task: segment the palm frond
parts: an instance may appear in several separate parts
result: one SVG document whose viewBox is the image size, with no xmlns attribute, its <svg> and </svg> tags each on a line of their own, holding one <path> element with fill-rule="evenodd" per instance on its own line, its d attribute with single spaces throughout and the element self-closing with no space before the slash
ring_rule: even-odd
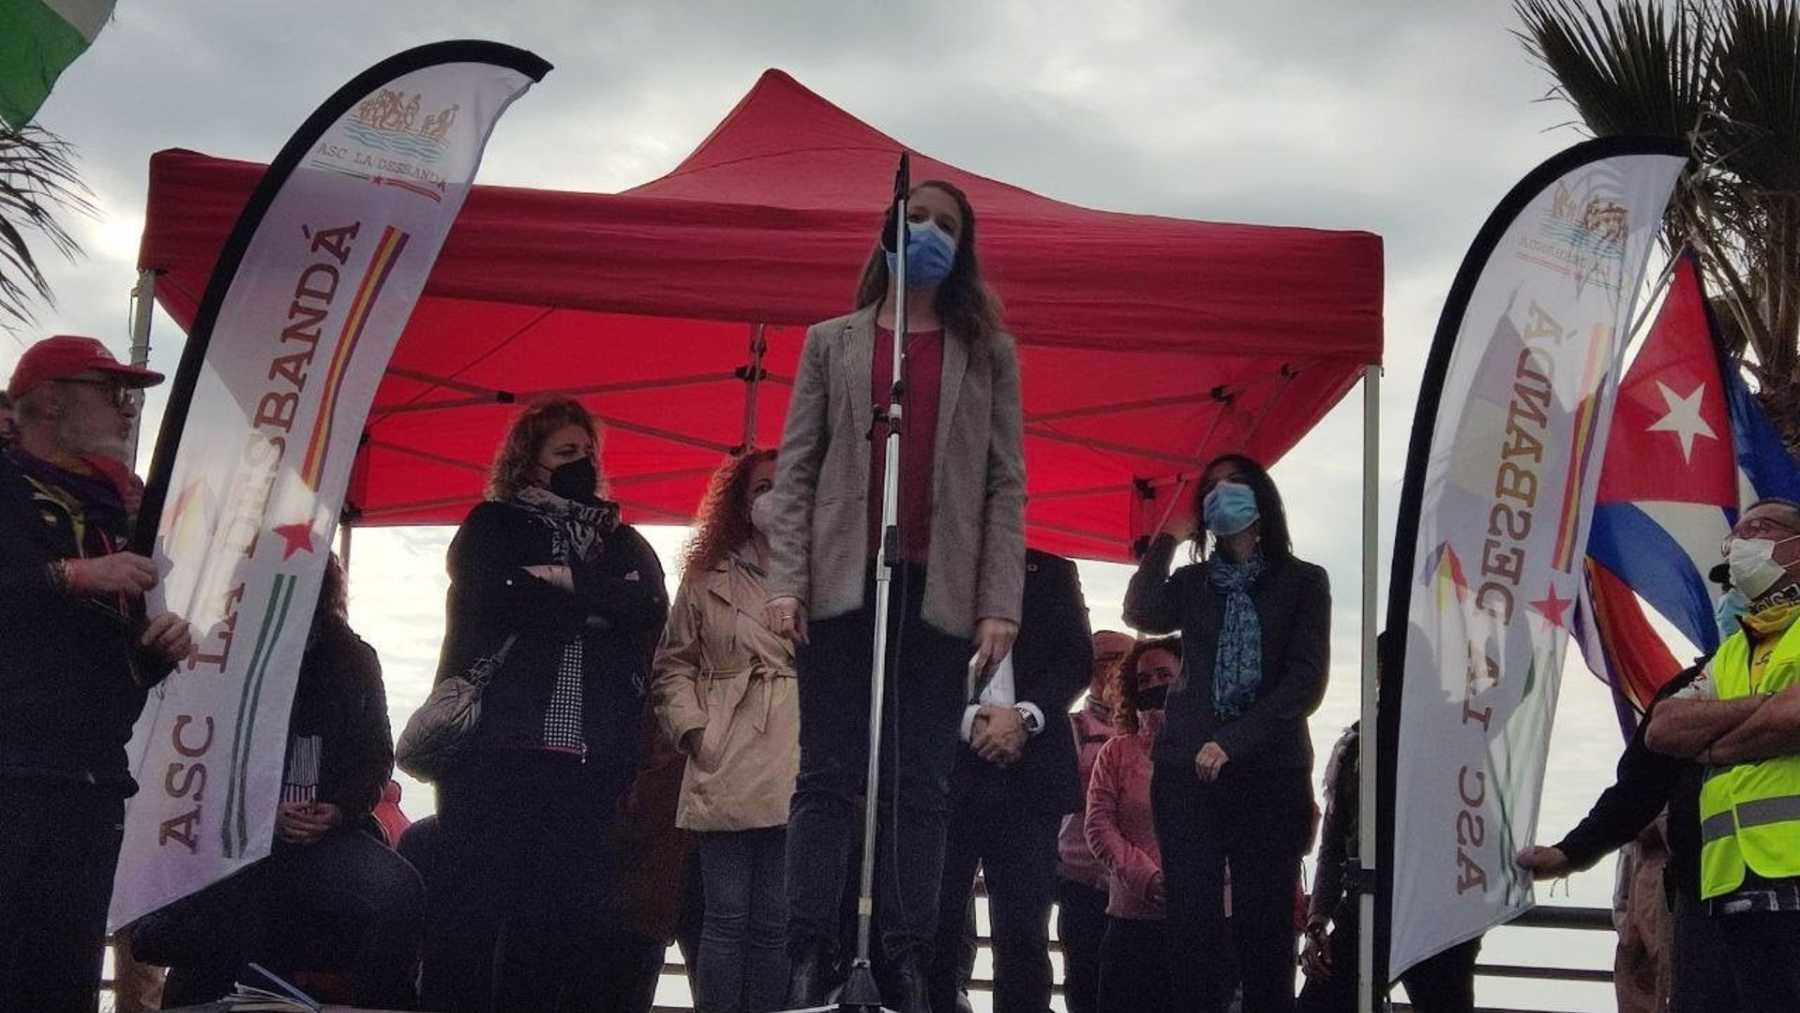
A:
<svg viewBox="0 0 1800 1013">
<path fill-rule="evenodd" d="M 33 125 L 18 129 L 0 129 L 0 327 L 32 322 L 30 303 L 35 299 L 54 306 L 54 296 L 31 241 L 35 237 L 66 258 L 74 259 L 82 251 L 65 223 L 65 215 L 76 214 L 92 217 L 96 212 L 91 193 L 79 177 L 71 145 L 55 135 Z"/>
<path fill-rule="evenodd" d="M 1752 188 L 1764 191 L 1800 191 L 1800 9 L 1786 0 L 1733 0 L 1714 9 L 1708 16 L 1718 26 L 1710 35 L 1711 51 L 1707 60 L 1708 88 L 1716 111 L 1719 164 Z"/>
<path fill-rule="evenodd" d="M 1708 22 L 1684 5 L 1674 8 L 1672 19 L 1660 4 L 1628 0 L 1590 10 L 1571 0 L 1515 0 L 1514 8 L 1524 27 L 1514 33 L 1530 56 L 1557 82 L 1549 97 L 1569 102 L 1595 137 L 1626 134 L 1668 137 L 1688 142 L 1705 109 L 1706 64 L 1703 56 L 1709 51 Z"/>
</svg>

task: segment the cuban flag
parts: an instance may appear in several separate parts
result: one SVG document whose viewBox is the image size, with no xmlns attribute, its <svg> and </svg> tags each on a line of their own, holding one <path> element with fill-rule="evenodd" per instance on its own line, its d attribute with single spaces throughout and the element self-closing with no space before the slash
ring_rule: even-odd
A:
<svg viewBox="0 0 1800 1013">
<path fill-rule="evenodd" d="M 1685 667 L 1642 610 L 1640 598 L 1699 652 L 1708 654 L 1719 645 L 1714 609 L 1723 590 L 1706 576 L 1721 560 L 1720 547 L 1741 509 L 1763 496 L 1794 496 L 1800 492 L 1800 475 L 1735 368 L 1723 365 L 1695 258 L 1681 256 L 1656 321 L 1620 386 L 1598 490 L 1576 620 L 1576 634 L 1590 669 L 1612 686 L 1623 730 L 1628 736 L 1657 691 Z"/>
</svg>

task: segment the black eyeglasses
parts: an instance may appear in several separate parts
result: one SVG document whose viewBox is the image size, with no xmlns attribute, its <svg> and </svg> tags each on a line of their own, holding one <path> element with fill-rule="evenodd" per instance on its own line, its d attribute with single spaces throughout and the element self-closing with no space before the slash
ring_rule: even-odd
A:
<svg viewBox="0 0 1800 1013">
<path fill-rule="evenodd" d="M 141 389 L 127 386 L 115 380 L 71 378 L 62 380 L 62 382 L 105 388 L 109 401 L 115 409 L 123 411 L 129 408 L 135 409 L 143 407 L 144 394 Z"/>
</svg>

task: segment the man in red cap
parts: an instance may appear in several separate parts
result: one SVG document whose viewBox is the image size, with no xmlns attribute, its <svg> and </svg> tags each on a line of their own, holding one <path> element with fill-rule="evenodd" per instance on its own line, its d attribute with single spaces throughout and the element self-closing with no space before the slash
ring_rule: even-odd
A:
<svg viewBox="0 0 1800 1013">
<path fill-rule="evenodd" d="M 188 623 L 171 614 L 147 617 L 144 596 L 160 577 L 151 560 L 125 550 L 140 488 L 126 460 L 144 388 L 163 381 L 160 374 L 119 363 L 97 339 L 59 335 L 39 342 L 24 353 L 6 390 L 16 409 L 17 437 L 0 452 L 0 706 L 0 1010 L 95 1010 L 105 921 L 122 834 L 124 799 L 136 792 L 124 749 L 149 690 L 194 650 Z"/>
</svg>

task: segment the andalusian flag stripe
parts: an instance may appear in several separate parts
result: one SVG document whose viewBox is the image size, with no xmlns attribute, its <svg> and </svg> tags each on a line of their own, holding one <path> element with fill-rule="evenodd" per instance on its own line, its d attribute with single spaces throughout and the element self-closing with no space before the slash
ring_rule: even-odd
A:
<svg viewBox="0 0 1800 1013">
<path fill-rule="evenodd" d="M 353 300 L 325 375 L 326 384 L 300 473 L 308 488 L 317 490 L 330 446 L 339 393 L 350 361 L 360 340 L 370 312 L 408 241 L 409 234 L 390 226 L 385 229 L 366 274 Z"/>
<path fill-rule="evenodd" d="M 35 116 L 62 71 L 85 51 L 112 14 L 116 0 L 0 0 L 0 120 L 15 128 L 23 127 Z"/>
<path fill-rule="evenodd" d="M 226 781 L 227 793 L 224 818 L 221 825 L 222 853 L 228 856 L 237 854 L 247 840 L 247 829 L 244 807 L 245 784 L 254 730 L 254 713 L 260 696 L 261 674 L 267 671 L 268 662 L 283 632 L 296 578 L 288 574 L 277 574 L 273 581 L 264 619 L 258 631 L 250 663 L 242 683 L 232 742 L 232 753 Z"/>
</svg>

